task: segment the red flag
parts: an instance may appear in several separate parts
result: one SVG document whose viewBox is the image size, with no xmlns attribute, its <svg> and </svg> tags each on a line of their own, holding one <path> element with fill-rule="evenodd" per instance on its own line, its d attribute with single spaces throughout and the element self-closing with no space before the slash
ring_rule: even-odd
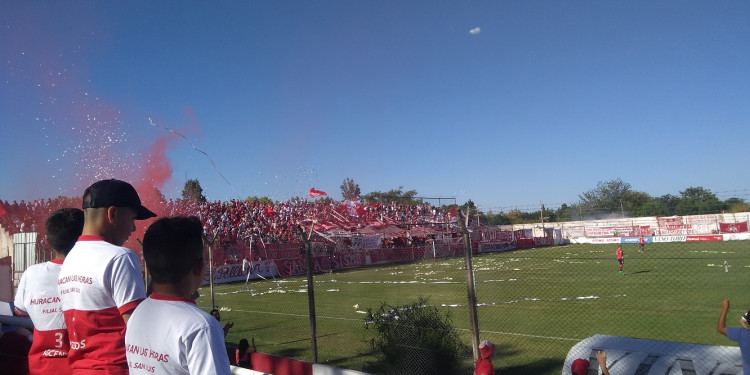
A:
<svg viewBox="0 0 750 375">
<path fill-rule="evenodd" d="M 267 206 L 264 210 L 265 215 L 271 217 L 275 215 L 276 215 L 276 213 L 272 208 Z"/>
<path fill-rule="evenodd" d="M 309 196 L 312 198 L 314 198 L 320 196 L 327 196 L 327 193 L 323 191 L 315 189 L 316 188 L 310 188 L 309 192 Z"/>
<path fill-rule="evenodd" d="M 355 207 L 356 212 L 358 216 L 362 216 L 366 214 L 366 212 L 358 203 Z"/>
<path fill-rule="evenodd" d="M 1 202 L 0 203 L 0 217 L 2 217 L 6 215 L 7 213 L 3 206 Z"/>
</svg>

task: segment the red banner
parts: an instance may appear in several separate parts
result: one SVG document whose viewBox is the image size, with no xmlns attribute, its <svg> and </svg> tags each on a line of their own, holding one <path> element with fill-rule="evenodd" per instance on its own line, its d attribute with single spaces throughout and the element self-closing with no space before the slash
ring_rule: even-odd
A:
<svg viewBox="0 0 750 375">
<path fill-rule="evenodd" d="M 748 232 L 748 222 L 742 222 L 740 223 L 719 223 L 720 233 L 741 233 Z"/>
</svg>

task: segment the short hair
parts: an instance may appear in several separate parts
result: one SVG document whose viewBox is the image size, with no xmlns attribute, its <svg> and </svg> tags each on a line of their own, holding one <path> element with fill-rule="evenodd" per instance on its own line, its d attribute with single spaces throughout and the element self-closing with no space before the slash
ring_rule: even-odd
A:
<svg viewBox="0 0 750 375">
<path fill-rule="evenodd" d="M 176 217 L 159 219 L 149 226 L 144 235 L 143 246 L 143 254 L 150 275 L 155 283 L 165 284 L 179 282 L 194 266 L 196 261 L 204 259 L 202 236 L 203 232 L 202 224 L 197 217 Z"/>
<path fill-rule="evenodd" d="M 63 255 L 67 255 L 82 234 L 84 223 L 84 214 L 81 209 L 73 208 L 64 208 L 56 211 L 51 214 L 46 221 L 45 226 L 47 239 L 52 248 Z"/>
</svg>

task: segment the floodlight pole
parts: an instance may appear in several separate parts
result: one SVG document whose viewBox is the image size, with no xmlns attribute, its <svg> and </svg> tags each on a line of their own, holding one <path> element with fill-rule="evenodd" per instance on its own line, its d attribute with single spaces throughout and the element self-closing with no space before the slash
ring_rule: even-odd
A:
<svg viewBox="0 0 750 375">
<path fill-rule="evenodd" d="M 467 228 L 468 216 L 465 216 L 461 210 L 458 210 L 459 216 L 459 221 L 463 234 L 465 267 L 466 273 L 466 281 L 468 304 L 472 336 L 472 341 L 474 360 L 475 362 L 479 357 L 479 329 L 477 309 L 477 300 L 476 296 L 474 275 L 471 244 L 469 238 L 469 233 Z"/>
<path fill-rule="evenodd" d="M 309 312 L 312 353 L 312 362 L 317 364 L 318 360 L 317 344 L 316 321 L 316 317 L 314 297 L 313 269 L 312 258 L 311 243 L 310 239 L 315 221 L 311 225 L 310 232 L 306 235 L 304 230 L 301 225 L 298 225 L 298 230 L 303 241 L 301 251 L 305 252 L 307 275 L 307 285 Z"/>
</svg>

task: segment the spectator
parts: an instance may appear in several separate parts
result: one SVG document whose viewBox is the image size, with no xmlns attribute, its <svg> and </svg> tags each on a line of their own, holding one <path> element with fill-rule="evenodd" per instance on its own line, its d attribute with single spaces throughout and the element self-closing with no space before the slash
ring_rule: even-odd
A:
<svg viewBox="0 0 750 375">
<path fill-rule="evenodd" d="M 590 363 L 587 359 L 578 358 L 572 363 L 571 368 L 571 373 L 574 375 L 587 375 L 590 367 Z M 597 350 L 596 356 L 599 366 L 603 375 L 610 375 L 610 374 L 606 366 L 606 351 Z"/>
<path fill-rule="evenodd" d="M 10 375 L 25 375 L 29 373 L 29 365 L 27 357 L 31 346 L 31 343 L 26 333 L 30 333 L 22 328 L 0 324 L 0 362 L 3 368 L 3 374 Z"/>
<path fill-rule="evenodd" d="M 247 339 L 242 338 L 240 341 L 237 349 L 235 349 L 235 359 L 237 366 L 250 369 L 252 368 L 251 363 L 251 354 L 257 351 L 254 338 L 252 340 L 252 349 L 249 345 Z"/>
<path fill-rule="evenodd" d="M 218 322 L 222 322 L 221 321 L 219 310 L 215 309 L 214 309 L 210 311 L 210 315 L 212 315 Z M 229 329 L 233 327 L 233 321 L 232 323 L 231 321 L 226 323 L 223 327 L 224 338 L 228 333 Z"/>
<path fill-rule="evenodd" d="M 151 225 L 144 235 L 143 252 L 153 279 L 154 292 L 136 308 L 128 322 L 125 338 L 130 374 L 230 374 L 231 372 L 220 323 L 197 307 L 190 296 L 202 283 L 206 264 L 203 254 L 202 232 L 200 220 L 195 217 L 161 218 Z"/>
<path fill-rule="evenodd" d="M 84 220 L 84 213 L 80 209 L 66 208 L 55 212 L 46 220 L 46 230 L 48 242 L 55 251 L 55 258 L 50 261 L 31 266 L 22 275 L 15 298 L 15 304 L 16 314 L 30 317 L 34 325 L 34 339 L 29 354 L 29 364 L 30 374 L 48 374 L 52 373 L 65 374 L 71 373 L 68 363 L 67 353 L 69 349 L 69 343 L 57 285 L 58 276 L 64 259 L 82 232 Z"/>
<path fill-rule="evenodd" d="M 58 280 L 58 286 L 61 296 L 63 312 L 70 342 L 69 363 L 74 373 L 87 373 L 96 371 L 111 374 L 128 374 L 124 336 L 127 321 L 134 309 L 146 296 L 138 257 L 131 250 L 121 247 L 135 229 L 135 220 L 142 220 L 157 216 L 143 206 L 137 192 L 129 183 L 113 179 L 95 182 L 83 193 L 84 225 L 82 234 L 62 265 Z"/>
<path fill-rule="evenodd" d="M 743 369 L 750 369 L 750 331 L 746 330 L 747 321 L 750 317 L 747 312 L 740 318 L 740 322 L 743 328 L 733 327 L 726 327 L 726 316 L 730 307 L 730 302 L 728 298 L 725 298 L 722 302 L 722 309 L 717 324 L 717 331 L 732 340 L 738 343 L 741 353 L 743 364 Z"/>
<path fill-rule="evenodd" d="M 495 353 L 495 345 L 491 342 L 487 340 L 484 340 L 480 343 L 479 348 L 480 358 L 476 361 L 475 366 L 474 375 L 493 375 L 495 374 L 493 366 L 491 361 L 494 357 Z"/>
</svg>

